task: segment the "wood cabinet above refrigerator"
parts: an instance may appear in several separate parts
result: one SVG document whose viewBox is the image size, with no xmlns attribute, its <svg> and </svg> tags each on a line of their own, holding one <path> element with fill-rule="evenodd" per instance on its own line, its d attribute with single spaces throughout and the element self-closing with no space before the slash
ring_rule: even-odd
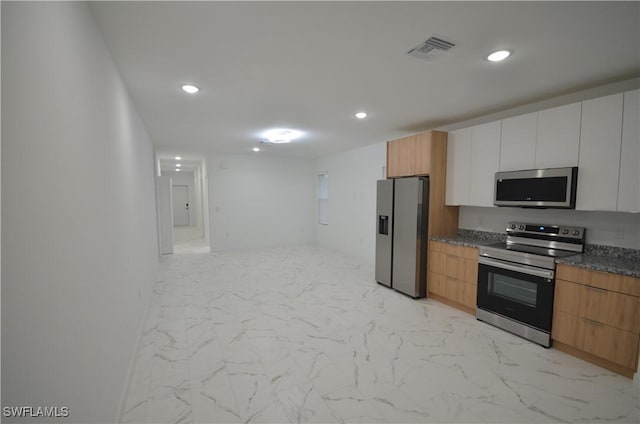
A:
<svg viewBox="0 0 640 424">
<path fill-rule="evenodd" d="M 387 178 L 396 178 L 418 176 L 429 176 L 429 236 L 455 234 L 457 230 L 458 216 L 458 208 L 445 206 L 445 198 L 447 155 L 447 133 L 440 131 L 427 131 L 387 142 Z"/>
<path fill-rule="evenodd" d="M 430 175 L 433 169 L 440 167 L 439 161 L 443 162 L 446 166 L 446 153 L 447 133 L 439 131 L 428 131 L 387 142 L 387 178 L 392 178 L 414 176 L 423 176 Z"/>
</svg>

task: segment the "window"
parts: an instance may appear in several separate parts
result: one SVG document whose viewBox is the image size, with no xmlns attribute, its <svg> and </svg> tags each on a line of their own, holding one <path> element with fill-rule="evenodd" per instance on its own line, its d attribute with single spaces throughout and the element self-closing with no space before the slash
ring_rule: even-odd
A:
<svg viewBox="0 0 640 424">
<path fill-rule="evenodd" d="M 328 173 L 325 173 L 318 175 L 317 194 L 317 206 L 318 222 L 319 224 L 328 225 Z"/>
</svg>

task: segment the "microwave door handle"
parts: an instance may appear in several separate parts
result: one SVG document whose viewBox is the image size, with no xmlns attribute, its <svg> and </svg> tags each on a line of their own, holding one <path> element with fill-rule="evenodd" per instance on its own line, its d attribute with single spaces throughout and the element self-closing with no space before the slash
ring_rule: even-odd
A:
<svg viewBox="0 0 640 424">
<path fill-rule="evenodd" d="M 545 278 L 553 279 L 554 275 L 554 272 L 550 270 L 544 270 L 538 269 L 524 265 L 514 265 L 500 261 L 495 260 L 483 257 L 479 257 L 478 262 L 482 264 L 512 271 L 531 275 L 540 277 Z"/>
</svg>

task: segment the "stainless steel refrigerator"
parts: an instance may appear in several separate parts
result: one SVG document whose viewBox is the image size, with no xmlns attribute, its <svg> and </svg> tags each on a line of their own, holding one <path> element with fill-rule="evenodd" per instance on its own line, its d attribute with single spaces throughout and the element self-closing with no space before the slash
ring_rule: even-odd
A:
<svg viewBox="0 0 640 424">
<path fill-rule="evenodd" d="M 377 282 L 414 298 L 426 297 L 427 245 L 429 183 L 428 177 L 417 177 L 382 180 L 377 181 L 377 221 L 375 277 Z"/>
</svg>

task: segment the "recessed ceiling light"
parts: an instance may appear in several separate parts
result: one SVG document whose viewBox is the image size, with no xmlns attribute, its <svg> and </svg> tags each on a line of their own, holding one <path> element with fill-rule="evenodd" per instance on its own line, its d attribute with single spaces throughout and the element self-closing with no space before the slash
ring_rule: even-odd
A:
<svg viewBox="0 0 640 424">
<path fill-rule="evenodd" d="M 176 168 L 175 171 L 178 172 L 181 170 L 178 168 Z"/>
<path fill-rule="evenodd" d="M 296 139 L 303 135 L 301 131 L 289 129 L 274 129 L 263 132 L 261 135 L 264 139 L 265 142 L 278 144 L 283 143 L 288 143 L 295 139 Z"/>
<path fill-rule="evenodd" d="M 259 152 L 260 150 L 260 148 L 256 147 L 255 146 L 252 150 L 255 152 Z"/>
<path fill-rule="evenodd" d="M 488 60 L 492 62 L 497 62 L 501 61 L 505 59 L 511 55 L 511 52 L 507 50 L 500 50 L 492 53 L 487 56 L 487 60 Z"/>
<path fill-rule="evenodd" d="M 190 94 L 194 94 L 198 92 L 199 90 L 199 88 L 193 85 L 187 84 L 186 84 L 182 86 L 182 89 L 186 92 Z"/>
<path fill-rule="evenodd" d="M 176 167 L 181 167 L 181 164 L 176 164 Z"/>
<path fill-rule="evenodd" d="M 176 160 L 180 160 L 183 159 L 179 156 L 176 156 L 175 159 Z"/>
<path fill-rule="evenodd" d="M 359 112 L 355 114 L 356 117 L 360 119 L 363 119 L 367 117 L 367 113 L 365 112 Z"/>
</svg>

